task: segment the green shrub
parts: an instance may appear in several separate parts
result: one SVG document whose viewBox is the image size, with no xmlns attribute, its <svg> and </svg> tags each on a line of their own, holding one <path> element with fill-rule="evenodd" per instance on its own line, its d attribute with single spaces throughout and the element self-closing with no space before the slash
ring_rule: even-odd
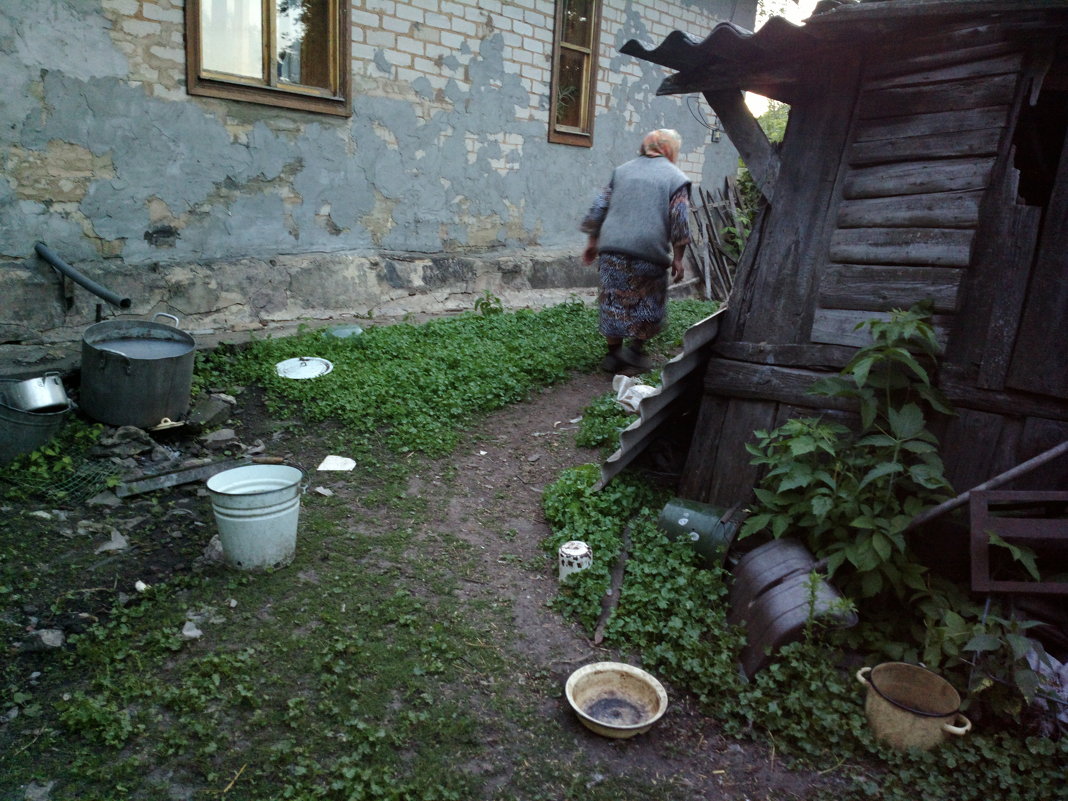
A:
<svg viewBox="0 0 1068 801">
<path fill-rule="evenodd" d="M 727 735 L 764 740 L 788 760 L 840 777 L 822 797 L 839 801 L 879 798 L 885 801 L 913 801 L 917 798 L 936 798 L 951 801 L 1017 801 L 1064 798 L 1063 765 L 1068 755 L 1068 739 L 1054 741 L 983 726 L 930 752 L 896 752 L 876 743 L 864 717 L 863 690 L 843 663 L 841 634 L 810 626 L 802 639 L 781 649 L 772 663 L 747 681 L 740 674 L 737 665 L 745 633 L 727 625 L 727 585 L 724 571 L 698 569 L 691 546 L 669 541 L 656 525 L 656 512 L 667 499 L 623 473 L 600 492 L 592 491 L 600 476 L 596 465 L 586 465 L 566 470 L 544 493 L 544 511 L 554 531 L 544 544 L 550 550 L 573 538 L 590 543 L 595 558 L 592 567 L 568 576 L 554 601 L 555 608 L 593 633 L 610 580 L 611 565 L 628 539 L 628 558 L 618 605 L 604 629 L 605 642 L 623 653 L 635 655 L 648 670 L 693 695 Z"/>
</svg>

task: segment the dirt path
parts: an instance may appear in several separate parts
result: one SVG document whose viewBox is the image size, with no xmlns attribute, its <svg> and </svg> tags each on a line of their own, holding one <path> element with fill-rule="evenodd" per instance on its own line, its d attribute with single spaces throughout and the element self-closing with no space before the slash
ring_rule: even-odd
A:
<svg viewBox="0 0 1068 801">
<path fill-rule="evenodd" d="M 596 763 L 620 774 L 640 775 L 648 782 L 667 775 L 692 790 L 692 799 L 784 799 L 809 797 L 816 786 L 826 784 L 815 775 L 785 770 L 774 754 L 758 746 L 729 741 L 720 734 L 713 719 L 697 711 L 691 699 L 667 684 L 671 704 L 668 713 L 651 732 L 631 740 L 609 740 L 586 731 L 572 714 L 561 692 L 567 677 L 576 667 L 595 660 L 628 660 L 619 654 L 597 646 L 577 627 L 564 621 L 547 606 L 558 588 L 554 560 L 540 545 L 551 532 L 541 511 L 541 491 L 568 467 L 598 460 L 597 452 L 575 447 L 576 420 L 593 398 L 611 390 L 611 376 L 581 374 L 565 384 L 538 392 L 532 399 L 494 414 L 480 423 L 449 461 L 457 473 L 448 503 L 429 525 L 455 534 L 472 545 L 481 558 L 483 583 L 467 585 L 470 598 L 510 598 L 514 604 L 511 648 L 525 659 L 531 673 L 547 674 L 561 691 L 543 705 L 545 713 L 557 723 L 573 754 L 562 753 L 560 758 L 573 758 L 576 769 Z M 430 476 L 414 477 L 412 492 L 422 491 Z"/>
</svg>

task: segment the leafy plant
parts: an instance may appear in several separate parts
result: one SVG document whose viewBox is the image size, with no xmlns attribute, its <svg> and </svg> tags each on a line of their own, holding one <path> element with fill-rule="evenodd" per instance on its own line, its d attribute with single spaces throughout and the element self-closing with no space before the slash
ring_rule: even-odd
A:
<svg viewBox="0 0 1068 801">
<path fill-rule="evenodd" d="M 633 416 L 624 410 L 616 400 L 616 393 L 610 392 L 595 398 L 584 410 L 576 437 L 576 444 L 585 448 L 597 448 L 607 454 L 618 448 L 620 432 L 634 420 Z"/>
<path fill-rule="evenodd" d="M 735 215 L 736 225 L 724 227 L 721 232 L 728 254 L 733 257 L 736 261 L 740 258 L 750 234 L 752 225 L 750 211 L 739 209 Z"/>
<path fill-rule="evenodd" d="M 1026 736 L 997 727 L 976 727 L 976 732 L 929 752 L 893 752 L 872 739 L 852 670 L 842 669 L 842 655 L 834 646 L 842 637 L 841 632 L 820 629 L 818 618 L 809 623 L 803 638 L 778 650 L 775 661 L 746 681 L 735 667 L 745 635 L 727 624 L 727 575 L 722 571 L 697 569 L 691 545 L 668 541 L 656 525 L 652 512 L 662 500 L 623 474 L 598 493 L 592 490 L 600 475 L 594 464 L 565 470 L 544 494 L 544 510 L 554 532 L 544 545 L 550 550 L 573 537 L 590 543 L 595 556 L 592 567 L 574 574 L 562 585 L 553 607 L 593 631 L 610 578 L 608 567 L 623 546 L 623 531 L 629 533 L 629 555 L 617 607 L 604 630 L 605 641 L 621 651 L 633 653 L 650 670 L 693 695 L 727 736 L 761 739 L 777 753 L 834 777 L 826 786 L 807 788 L 813 798 L 859 801 L 875 797 L 888 801 L 912 801 L 916 798 L 944 798 L 956 801 L 1022 801 L 1063 796 L 1063 765 L 1068 756 L 1068 739 Z M 960 617 L 955 646 L 992 647 L 994 642 L 976 638 L 978 622 L 1004 645 L 1021 649 L 1024 642 L 993 632 L 1001 623 L 989 615 L 983 620 Z M 810 604 L 819 580 L 814 574 L 808 582 Z M 984 692 L 1000 692 L 1005 686 L 997 683 Z M 923 602 L 937 604 L 933 594 Z"/>
<path fill-rule="evenodd" d="M 1029 634 L 1040 623 L 1020 618 L 1004 600 L 991 599 L 983 604 L 977 603 L 958 587 L 944 580 L 933 578 L 927 591 L 917 595 L 914 601 L 923 621 L 914 625 L 913 638 L 922 645 L 914 651 L 896 653 L 944 673 L 968 691 L 963 706 L 973 714 L 1018 720 L 1029 719 L 1028 725 L 1043 725 L 1033 703 L 1038 696 L 1049 691 L 1036 667 L 1049 662 L 1043 646 Z"/>
<path fill-rule="evenodd" d="M 474 302 L 474 310 L 478 313 L 484 316 L 503 313 L 504 309 L 502 300 L 486 289 L 482 295 Z"/>
<path fill-rule="evenodd" d="M 885 320 L 867 321 L 871 339 L 838 374 L 815 383 L 812 392 L 856 401 L 859 415 L 859 431 L 817 418 L 792 419 L 772 432 L 755 431 L 756 443 L 747 445 L 753 463 L 767 468 L 755 492 L 758 504 L 740 532 L 742 537 L 765 531 L 775 538 L 789 535 L 801 538 L 847 594 L 861 603 L 863 625 L 849 636 L 853 644 L 890 658 L 917 661 L 947 672 L 969 687 L 973 701 L 981 697 L 989 714 L 1017 718 L 1038 692 L 1040 678 L 1025 659 L 1030 652 L 1042 656 L 1041 647 L 1025 634 L 1035 624 L 983 610 L 952 584 L 929 572 L 916 555 L 906 534 L 909 524 L 922 510 L 943 500 L 951 488 L 945 478 L 936 438 L 927 430 L 924 408 L 951 415 L 952 409 L 932 381 L 939 347 L 930 321 L 930 306 L 923 303 L 907 311 L 895 311 Z M 1001 545 L 1034 576 L 1034 553 L 993 539 L 993 545 Z"/>
<path fill-rule="evenodd" d="M 952 413 L 911 348 L 928 354 L 938 347 L 922 308 L 893 313 L 888 321 L 869 321 L 873 339 L 835 376 L 816 383 L 813 393 L 856 399 L 859 407 L 860 431 L 855 435 L 845 426 L 815 418 L 792 419 L 774 431 L 755 431 L 756 443 L 745 446 L 754 457 L 751 463 L 767 467 L 756 493 L 759 505 L 740 531 L 744 537 L 767 529 L 776 538 L 788 533 L 801 537 L 818 557 L 826 560 L 829 575 L 838 575 L 847 593 L 859 598 L 873 598 L 888 592 L 903 600 L 910 592 L 926 590 L 923 567 L 913 554 L 905 536 L 906 527 L 923 508 L 941 501 L 951 488 L 944 476 L 935 436 L 927 430 L 924 413 L 916 398 L 945 413 Z"/>
<path fill-rule="evenodd" d="M 33 451 L 19 456 L 0 469 L 0 480 L 6 487 L 6 495 L 11 500 L 23 499 L 39 488 L 59 485 L 67 478 L 73 475 L 89 450 L 97 443 L 104 429 L 100 424 L 86 422 L 75 417 L 66 421 L 53 438 Z M 117 479 L 107 482 L 113 486 Z"/>
</svg>

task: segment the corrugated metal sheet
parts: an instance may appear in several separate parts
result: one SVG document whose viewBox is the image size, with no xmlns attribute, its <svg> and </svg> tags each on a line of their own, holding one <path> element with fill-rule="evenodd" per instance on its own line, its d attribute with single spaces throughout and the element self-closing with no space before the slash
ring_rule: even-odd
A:
<svg viewBox="0 0 1068 801">
<path fill-rule="evenodd" d="M 620 52 L 678 71 L 683 71 L 711 64 L 721 65 L 759 62 L 771 57 L 787 58 L 797 55 L 798 44 L 809 38 L 803 26 L 796 25 L 781 17 L 772 17 L 756 34 L 731 22 L 722 22 L 716 25 L 704 40 L 698 40 L 683 32 L 675 31 L 668 35 L 661 44 L 650 50 L 636 40 L 629 40 L 620 48 Z"/>
<path fill-rule="evenodd" d="M 619 52 L 677 71 L 662 82 L 658 95 L 731 90 L 749 90 L 789 104 L 798 100 L 804 87 L 813 87 L 826 73 L 826 63 L 836 50 L 855 50 L 866 42 L 891 43 L 901 35 L 914 36 L 932 25 L 954 20 L 965 21 L 984 15 L 1013 13 L 1020 16 L 1020 24 L 1025 27 L 1044 12 L 1068 7 L 1068 0 L 894 0 L 890 2 L 847 2 L 809 18 L 804 25 L 796 25 L 781 17 L 773 17 L 755 33 L 728 22 L 718 23 L 702 41 L 680 31 L 673 32 L 652 50 L 637 40 L 627 41 Z"/>
<path fill-rule="evenodd" d="M 642 399 L 638 408 L 638 418 L 620 434 L 620 448 L 601 465 L 601 478 L 594 490 L 601 489 L 647 447 L 654 438 L 658 427 L 672 417 L 676 403 L 700 376 L 719 328 L 719 318 L 726 310 L 725 305 L 708 317 L 690 327 L 683 336 L 683 351 L 666 363 L 662 371 L 662 382 L 659 392 Z"/>
</svg>

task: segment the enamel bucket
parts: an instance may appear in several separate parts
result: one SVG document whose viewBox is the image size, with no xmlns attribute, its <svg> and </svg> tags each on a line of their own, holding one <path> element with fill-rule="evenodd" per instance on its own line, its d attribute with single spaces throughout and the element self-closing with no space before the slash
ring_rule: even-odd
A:
<svg viewBox="0 0 1068 801">
<path fill-rule="evenodd" d="M 218 529 L 225 561 L 231 568 L 248 571 L 259 571 L 288 565 L 295 555 L 300 499 L 304 486 L 305 472 L 299 468 L 287 465 L 247 465 L 224 471 L 206 481 Z"/>
<path fill-rule="evenodd" d="M 960 697 L 956 690 L 940 676 L 920 666 L 898 662 L 881 663 L 873 668 L 863 667 L 856 674 L 857 680 L 866 687 L 865 712 L 876 739 L 900 751 L 911 748 L 928 750 L 937 746 L 950 736 L 962 736 L 971 730 L 971 722 L 959 712 Z"/>
</svg>

